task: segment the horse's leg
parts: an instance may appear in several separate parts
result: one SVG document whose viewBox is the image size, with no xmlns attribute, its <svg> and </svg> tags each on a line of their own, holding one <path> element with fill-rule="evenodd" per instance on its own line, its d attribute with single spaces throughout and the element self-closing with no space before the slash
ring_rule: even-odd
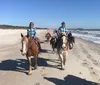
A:
<svg viewBox="0 0 100 85">
<path fill-rule="evenodd" d="M 69 49 L 71 49 L 70 42 L 69 43 Z"/>
<path fill-rule="evenodd" d="M 73 40 L 74 44 L 75 42 L 75 37 Z"/>
<path fill-rule="evenodd" d="M 68 56 L 68 49 L 65 53 L 64 51 L 64 63 L 63 61 L 64 65 L 66 65 L 66 61 Z"/>
<path fill-rule="evenodd" d="M 55 46 L 53 42 L 52 46 L 53 50 L 53 54 L 55 51 Z"/>
<path fill-rule="evenodd" d="M 63 57 L 63 64 L 66 65 L 66 52 L 64 52 Z"/>
<path fill-rule="evenodd" d="M 49 42 L 49 38 L 47 38 L 47 42 Z"/>
<path fill-rule="evenodd" d="M 61 69 L 64 70 L 63 58 L 63 56 L 64 55 L 60 54 L 60 58 L 61 64 Z"/>
<path fill-rule="evenodd" d="M 32 74 L 32 70 L 31 59 L 28 55 L 27 58 L 29 66 L 29 70 L 28 74 L 31 75 Z"/>
<path fill-rule="evenodd" d="M 73 47 L 73 41 L 72 43 L 72 49 Z"/>
<path fill-rule="evenodd" d="M 35 62 L 34 69 L 37 69 L 37 62 L 38 54 L 36 54 L 35 58 L 34 56 Z"/>
</svg>

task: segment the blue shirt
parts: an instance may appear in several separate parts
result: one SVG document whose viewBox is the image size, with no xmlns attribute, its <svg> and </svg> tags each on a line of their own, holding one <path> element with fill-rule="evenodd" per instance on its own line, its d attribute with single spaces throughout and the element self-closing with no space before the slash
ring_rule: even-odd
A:
<svg viewBox="0 0 100 85">
<path fill-rule="evenodd" d="M 58 34 L 62 34 L 60 33 L 64 32 L 66 33 L 68 31 L 66 27 L 64 29 L 61 25 L 61 27 L 59 27 L 58 32 Z"/>
<path fill-rule="evenodd" d="M 27 30 L 27 34 L 30 36 L 35 37 L 36 35 L 36 28 L 30 28 L 32 29 L 28 28 Z"/>
</svg>

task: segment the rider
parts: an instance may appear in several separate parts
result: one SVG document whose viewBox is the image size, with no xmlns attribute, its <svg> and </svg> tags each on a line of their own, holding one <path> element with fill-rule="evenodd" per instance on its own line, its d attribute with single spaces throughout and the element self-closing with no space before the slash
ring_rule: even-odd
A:
<svg viewBox="0 0 100 85">
<path fill-rule="evenodd" d="M 39 41 L 37 37 L 36 36 L 36 28 L 34 27 L 34 23 L 32 22 L 30 22 L 29 27 L 27 30 L 27 36 L 30 36 L 34 38 L 38 43 L 39 47 L 39 52 L 41 50 L 41 46 Z"/>
<path fill-rule="evenodd" d="M 65 33 L 68 34 L 68 30 L 67 30 L 65 22 L 62 22 L 61 25 L 61 27 L 59 27 L 58 31 L 58 35 L 59 37 L 61 33 Z"/>
<path fill-rule="evenodd" d="M 50 33 L 50 29 L 48 27 L 47 32 L 48 33 Z"/>
<path fill-rule="evenodd" d="M 48 27 L 47 31 L 47 35 L 48 33 L 51 37 L 50 33 L 50 29 Z"/>
<path fill-rule="evenodd" d="M 54 38 L 55 40 L 55 47 L 56 49 L 57 45 L 58 33 L 56 29 L 53 31 L 53 34 L 51 40 L 51 42 Z"/>
<path fill-rule="evenodd" d="M 58 34 L 57 30 L 54 30 L 53 32 L 53 36 L 52 37 L 57 39 L 58 38 Z"/>
</svg>

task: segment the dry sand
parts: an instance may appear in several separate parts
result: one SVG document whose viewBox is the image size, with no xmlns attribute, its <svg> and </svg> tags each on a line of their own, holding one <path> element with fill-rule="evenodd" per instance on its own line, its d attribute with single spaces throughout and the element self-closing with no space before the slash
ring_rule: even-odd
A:
<svg viewBox="0 0 100 85">
<path fill-rule="evenodd" d="M 66 69 L 63 71 L 61 70 L 59 65 L 58 56 L 55 52 L 55 54 L 52 53 L 52 50 L 50 44 L 46 42 L 44 42 L 45 40 L 45 35 L 46 31 L 42 30 L 38 30 L 38 35 L 41 41 L 45 43 L 41 43 L 42 47 L 44 50 L 40 55 L 39 53 L 38 64 L 38 68 L 37 70 L 33 70 L 32 75 L 30 76 L 27 75 L 28 70 L 28 66 L 27 62 L 26 57 L 21 55 L 19 49 L 20 51 L 21 45 L 21 40 L 20 33 L 22 33 L 26 34 L 26 30 L 0 30 L 0 85 L 99 85 L 100 81 L 100 45 L 95 44 L 91 42 L 76 38 L 76 43 L 74 44 L 74 48 L 71 50 L 69 50 L 69 54 L 67 58 Z M 33 63 L 34 63 L 34 59 L 32 58 Z"/>
</svg>

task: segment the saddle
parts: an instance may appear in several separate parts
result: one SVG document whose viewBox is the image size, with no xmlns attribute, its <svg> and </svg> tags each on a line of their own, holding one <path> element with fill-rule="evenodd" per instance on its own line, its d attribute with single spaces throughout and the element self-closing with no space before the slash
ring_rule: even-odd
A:
<svg viewBox="0 0 100 85">
<path fill-rule="evenodd" d="M 33 41 L 38 47 L 38 41 L 36 41 L 33 37 Z"/>
</svg>

